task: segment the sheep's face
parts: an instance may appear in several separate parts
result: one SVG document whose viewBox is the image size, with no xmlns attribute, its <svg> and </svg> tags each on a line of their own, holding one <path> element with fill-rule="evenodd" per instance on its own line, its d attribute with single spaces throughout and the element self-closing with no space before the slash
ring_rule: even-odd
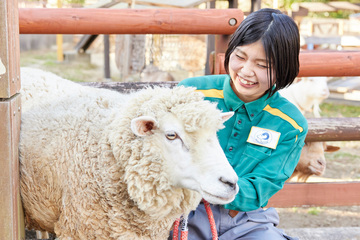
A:
<svg viewBox="0 0 360 240">
<path fill-rule="evenodd" d="M 339 147 L 327 145 L 325 142 L 306 142 L 306 145 L 303 147 L 298 165 L 296 167 L 296 171 L 299 178 L 306 180 L 309 176 L 314 175 L 320 176 L 324 174 L 326 167 L 325 152 L 333 152 L 339 150 Z"/>
<path fill-rule="evenodd" d="M 171 113 L 167 113 L 161 119 L 157 120 L 151 117 L 140 117 L 132 120 L 132 130 L 138 136 L 149 138 L 152 143 L 161 149 L 161 158 L 163 162 L 163 171 L 165 172 L 170 185 L 180 188 L 190 189 L 199 192 L 203 198 L 212 203 L 217 204 L 223 204 L 231 202 L 238 191 L 238 187 L 237 183 L 238 177 L 228 162 L 223 152 L 217 139 L 216 132 L 219 129 L 208 129 L 200 128 L 193 132 L 187 132 L 181 120 Z M 225 121 L 231 117 L 233 113 L 222 113 L 220 117 Z"/>
<path fill-rule="evenodd" d="M 307 77 L 309 78 L 305 78 L 299 82 L 305 86 L 304 89 L 306 89 L 306 94 L 310 97 L 316 99 L 318 99 L 320 101 L 325 99 L 329 97 L 330 94 L 329 89 L 327 83 L 327 77 Z"/>
</svg>

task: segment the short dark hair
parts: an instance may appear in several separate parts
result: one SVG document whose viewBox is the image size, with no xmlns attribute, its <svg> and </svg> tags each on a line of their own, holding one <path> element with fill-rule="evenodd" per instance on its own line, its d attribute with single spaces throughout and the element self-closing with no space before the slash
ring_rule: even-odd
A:
<svg viewBox="0 0 360 240">
<path fill-rule="evenodd" d="M 261 40 L 266 54 L 266 62 L 269 67 L 268 75 L 270 86 L 272 85 L 270 81 L 272 78 L 272 73 L 271 69 L 273 69 L 276 79 L 275 83 L 276 87 L 268 90 L 269 97 L 279 90 L 291 84 L 299 73 L 299 63 L 300 41 L 299 31 L 297 26 L 293 19 L 276 9 L 264 8 L 250 14 L 241 23 L 231 38 L 225 56 L 224 66 L 227 73 L 229 74 L 229 60 L 230 56 L 236 47 L 250 44 Z"/>
</svg>

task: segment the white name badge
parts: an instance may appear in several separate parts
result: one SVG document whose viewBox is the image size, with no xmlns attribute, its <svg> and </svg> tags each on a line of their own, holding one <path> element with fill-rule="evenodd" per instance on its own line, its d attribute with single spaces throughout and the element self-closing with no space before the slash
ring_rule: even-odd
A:
<svg viewBox="0 0 360 240">
<path fill-rule="evenodd" d="M 257 145 L 264 146 L 269 148 L 276 149 L 280 135 L 282 133 L 271 130 L 257 127 L 253 126 L 251 129 L 247 142 Z"/>
</svg>

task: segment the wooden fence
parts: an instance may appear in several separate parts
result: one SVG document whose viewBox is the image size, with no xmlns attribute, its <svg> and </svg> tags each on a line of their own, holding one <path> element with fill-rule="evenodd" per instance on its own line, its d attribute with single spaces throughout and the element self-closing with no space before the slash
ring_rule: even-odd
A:
<svg viewBox="0 0 360 240">
<path fill-rule="evenodd" d="M 0 239 L 24 239 L 24 232 L 19 191 L 18 147 L 20 124 L 20 99 L 19 94 L 20 86 L 19 63 L 19 32 L 23 34 L 29 33 L 40 34 L 46 33 L 57 34 L 126 34 L 164 33 L 171 34 L 231 34 L 243 19 L 243 12 L 237 9 L 215 10 L 175 9 L 138 10 L 102 9 L 21 9 L 17 9 L 17 0 L 2 0 L 0 4 L 0 115 L 0 139 L 2 143 L 0 147 Z M 360 205 L 360 183 L 351 183 L 295 184 L 288 184 L 270 200 L 270 205 L 282 207 L 309 205 L 331 206 L 338 205 Z M 359 75 L 359 52 L 355 52 L 349 57 L 348 53 L 339 52 L 324 61 L 323 57 L 316 53 L 309 53 L 307 60 L 301 60 L 303 77 L 318 71 L 319 67 L 324 70 L 321 77 L 331 72 L 336 76 Z M 319 130 L 329 131 L 321 124 L 327 120 L 323 119 L 321 121 L 309 122 L 310 134 L 313 129 L 317 128 L 320 132 L 313 131 L 312 140 L 328 140 L 333 136 L 348 136 L 343 140 L 359 140 L 359 122 L 349 119 L 329 120 L 332 133 L 328 134 L 328 139 L 315 136 L 325 135 Z M 346 120 L 351 122 L 346 133 L 341 130 Z M 343 58 L 345 61 L 340 61 L 333 65 L 328 65 L 333 58 Z M 119 85 L 110 82 L 105 87 L 116 89 Z M 124 86 L 120 85 L 120 90 L 124 91 Z M 346 61 L 355 58 L 355 61 Z M 313 61 L 310 65 L 308 61 Z"/>
</svg>

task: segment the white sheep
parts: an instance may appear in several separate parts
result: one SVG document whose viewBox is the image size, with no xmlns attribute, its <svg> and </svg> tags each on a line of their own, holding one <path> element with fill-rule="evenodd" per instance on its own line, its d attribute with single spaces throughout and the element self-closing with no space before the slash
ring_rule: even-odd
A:
<svg viewBox="0 0 360 240">
<path fill-rule="evenodd" d="M 39 70 L 23 68 L 21 72 L 22 84 L 22 117 L 19 150 L 20 154 L 21 194 L 27 227 L 53 232 L 61 239 L 167 239 L 172 225 L 176 218 L 195 209 L 202 197 L 213 204 L 224 204 L 232 201 L 238 190 L 236 174 L 228 162 L 216 137 L 216 132 L 233 113 L 221 113 L 216 109 L 216 105 L 204 100 L 202 95 L 191 88 L 177 87 L 173 89 L 158 88 L 145 90 L 129 95 L 123 95 L 109 90 L 86 87 Z"/>
<path fill-rule="evenodd" d="M 319 104 L 329 96 L 329 91 L 326 77 L 306 77 L 308 78 L 303 78 L 286 88 L 279 91 L 281 95 L 294 104 L 304 115 L 307 113 L 312 112 L 314 116 L 318 118 L 321 117 Z M 333 152 L 338 150 L 340 148 L 329 145 L 324 142 L 306 142 L 302 150 L 300 158 L 295 170 L 290 179 L 297 177 L 298 181 L 302 181 L 304 182 L 312 175 L 322 176 L 325 171 L 326 167 L 325 152 Z"/>
<path fill-rule="evenodd" d="M 292 84 L 288 87 L 280 90 L 279 92 L 282 96 L 286 98 L 296 106 L 304 115 L 309 112 L 313 114 L 313 116 L 319 118 L 321 110 L 319 106 L 321 102 L 325 99 L 329 97 L 329 89 L 327 83 L 327 77 L 304 77 L 299 81 Z"/>
<path fill-rule="evenodd" d="M 309 177 L 313 175 L 321 176 L 325 173 L 326 165 L 325 152 L 334 152 L 339 150 L 340 148 L 336 146 L 329 145 L 324 142 L 305 142 L 305 146 L 303 147 L 299 161 L 296 167 L 294 172 L 289 180 L 296 177 L 298 181 L 306 182 Z"/>
<path fill-rule="evenodd" d="M 159 68 L 151 63 L 145 67 L 142 71 L 140 75 L 140 82 L 160 82 L 175 81 L 174 77 L 168 72 L 160 70 Z"/>
</svg>

